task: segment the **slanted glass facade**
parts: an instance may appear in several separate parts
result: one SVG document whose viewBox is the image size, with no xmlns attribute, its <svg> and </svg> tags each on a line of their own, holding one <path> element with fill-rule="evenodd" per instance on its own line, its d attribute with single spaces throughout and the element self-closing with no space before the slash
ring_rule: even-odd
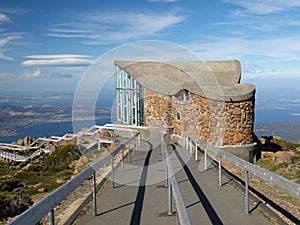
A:
<svg viewBox="0 0 300 225">
<path fill-rule="evenodd" d="M 124 124 L 133 125 L 144 125 L 144 104 L 143 100 L 144 98 L 143 87 L 129 74 L 125 70 L 120 68 L 121 67 L 115 66 L 116 86 L 116 116 L 117 121 Z"/>
</svg>

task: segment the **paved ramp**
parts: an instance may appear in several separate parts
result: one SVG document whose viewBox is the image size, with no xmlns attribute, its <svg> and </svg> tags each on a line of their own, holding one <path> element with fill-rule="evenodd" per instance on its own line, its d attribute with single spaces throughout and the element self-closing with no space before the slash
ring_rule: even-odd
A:
<svg viewBox="0 0 300 225">
<path fill-rule="evenodd" d="M 145 225 L 162 224 L 176 224 L 177 220 L 176 212 L 172 216 L 168 216 L 168 188 L 165 187 L 165 172 L 160 143 L 160 135 L 153 134 L 149 139 L 141 141 L 141 146 L 131 154 L 131 162 L 126 161 L 123 172 L 120 165 L 115 172 L 115 183 L 109 182 L 105 186 L 102 191 L 97 194 L 97 216 L 94 216 L 92 207 L 74 223 L 81 225 L 109 225 L 124 225 L 128 224 L 133 225 L 141 224 Z M 199 170 L 199 162 L 194 161 L 190 156 L 187 150 L 171 143 L 167 143 L 169 156 L 171 159 L 173 167 L 176 173 L 176 177 L 192 224 L 200 224 L 257 225 L 262 225 L 271 224 L 262 214 L 256 206 L 256 203 L 250 201 L 250 209 L 253 209 L 249 215 L 245 215 L 244 202 L 244 193 L 234 188 L 230 181 L 224 180 L 224 185 L 219 188 L 218 179 L 218 171 L 212 163 L 206 171 Z M 176 211 L 174 201 L 173 202 L 173 211 Z"/>
</svg>

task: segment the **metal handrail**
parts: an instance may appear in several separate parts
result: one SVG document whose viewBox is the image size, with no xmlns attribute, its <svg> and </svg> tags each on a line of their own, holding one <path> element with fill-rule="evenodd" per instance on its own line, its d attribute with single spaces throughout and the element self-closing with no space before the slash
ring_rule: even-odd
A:
<svg viewBox="0 0 300 225">
<path fill-rule="evenodd" d="M 234 164 L 240 168 L 245 170 L 245 171 L 249 172 L 258 177 L 272 184 L 285 191 L 289 194 L 296 197 L 296 198 L 300 199 L 300 185 L 289 180 L 273 172 L 246 161 L 232 154 L 221 149 L 220 147 L 214 146 L 204 141 L 203 141 L 189 133 L 185 133 L 184 135 L 196 143 L 198 143 L 204 147 L 207 150 L 211 152 L 215 155 L 219 155 L 220 156 L 224 159 Z"/>
<path fill-rule="evenodd" d="M 8 225 L 29 225 L 36 224 L 50 212 L 53 212 L 53 209 L 69 195 L 86 180 L 93 176 L 97 170 L 104 166 L 111 160 L 113 160 L 114 156 L 120 152 L 124 147 L 132 142 L 135 138 L 139 136 L 139 133 L 135 133 L 132 137 L 128 139 L 120 145 L 113 151 L 102 158 L 87 168 L 54 191 L 37 203 L 18 216 L 15 220 L 11 221 Z"/>
<path fill-rule="evenodd" d="M 180 225 L 191 225 L 190 219 L 187 210 L 180 190 L 178 185 L 170 158 L 168 156 L 166 144 L 164 140 L 162 134 L 162 141 L 161 139 L 163 157 L 165 162 L 165 167 L 168 181 L 169 195 L 169 210 L 168 214 L 170 215 L 174 214 L 172 212 L 171 206 L 172 204 L 170 191 L 172 193 L 174 198 L 178 216 L 178 221 Z"/>
</svg>

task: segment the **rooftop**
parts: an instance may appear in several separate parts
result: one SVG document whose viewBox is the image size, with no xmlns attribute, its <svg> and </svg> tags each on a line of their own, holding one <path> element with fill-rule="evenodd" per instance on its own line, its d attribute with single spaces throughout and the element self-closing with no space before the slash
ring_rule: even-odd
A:
<svg viewBox="0 0 300 225">
<path fill-rule="evenodd" d="M 241 67 L 240 62 L 235 60 L 221 61 L 214 61 L 172 62 L 159 62 L 143 61 L 139 62 L 131 61 L 121 61 L 117 60 L 115 63 L 119 68 L 123 69 L 132 76 L 144 87 L 155 92 L 165 95 L 174 95 L 183 89 L 187 90 L 204 97 L 215 100 L 222 101 L 241 101 L 251 98 L 255 92 L 255 86 L 251 84 L 240 84 L 241 74 Z"/>
</svg>

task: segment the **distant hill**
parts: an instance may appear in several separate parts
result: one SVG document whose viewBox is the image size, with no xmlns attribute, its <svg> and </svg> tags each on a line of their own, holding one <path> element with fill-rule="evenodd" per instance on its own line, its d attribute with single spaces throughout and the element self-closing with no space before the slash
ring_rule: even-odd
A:
<svg viewBox="0 0 300 225">
<path fill-rule="evenodd" d="M 268 123 L 260 124 L 255 125 L 254 132 L 258 137 L 261 136 L 279 136 L 283 138 L 285 140 L 292 142 L 298 142 L 299 139 L 300 141 L 300 122 L 272 122 Z"/>
</svg>

